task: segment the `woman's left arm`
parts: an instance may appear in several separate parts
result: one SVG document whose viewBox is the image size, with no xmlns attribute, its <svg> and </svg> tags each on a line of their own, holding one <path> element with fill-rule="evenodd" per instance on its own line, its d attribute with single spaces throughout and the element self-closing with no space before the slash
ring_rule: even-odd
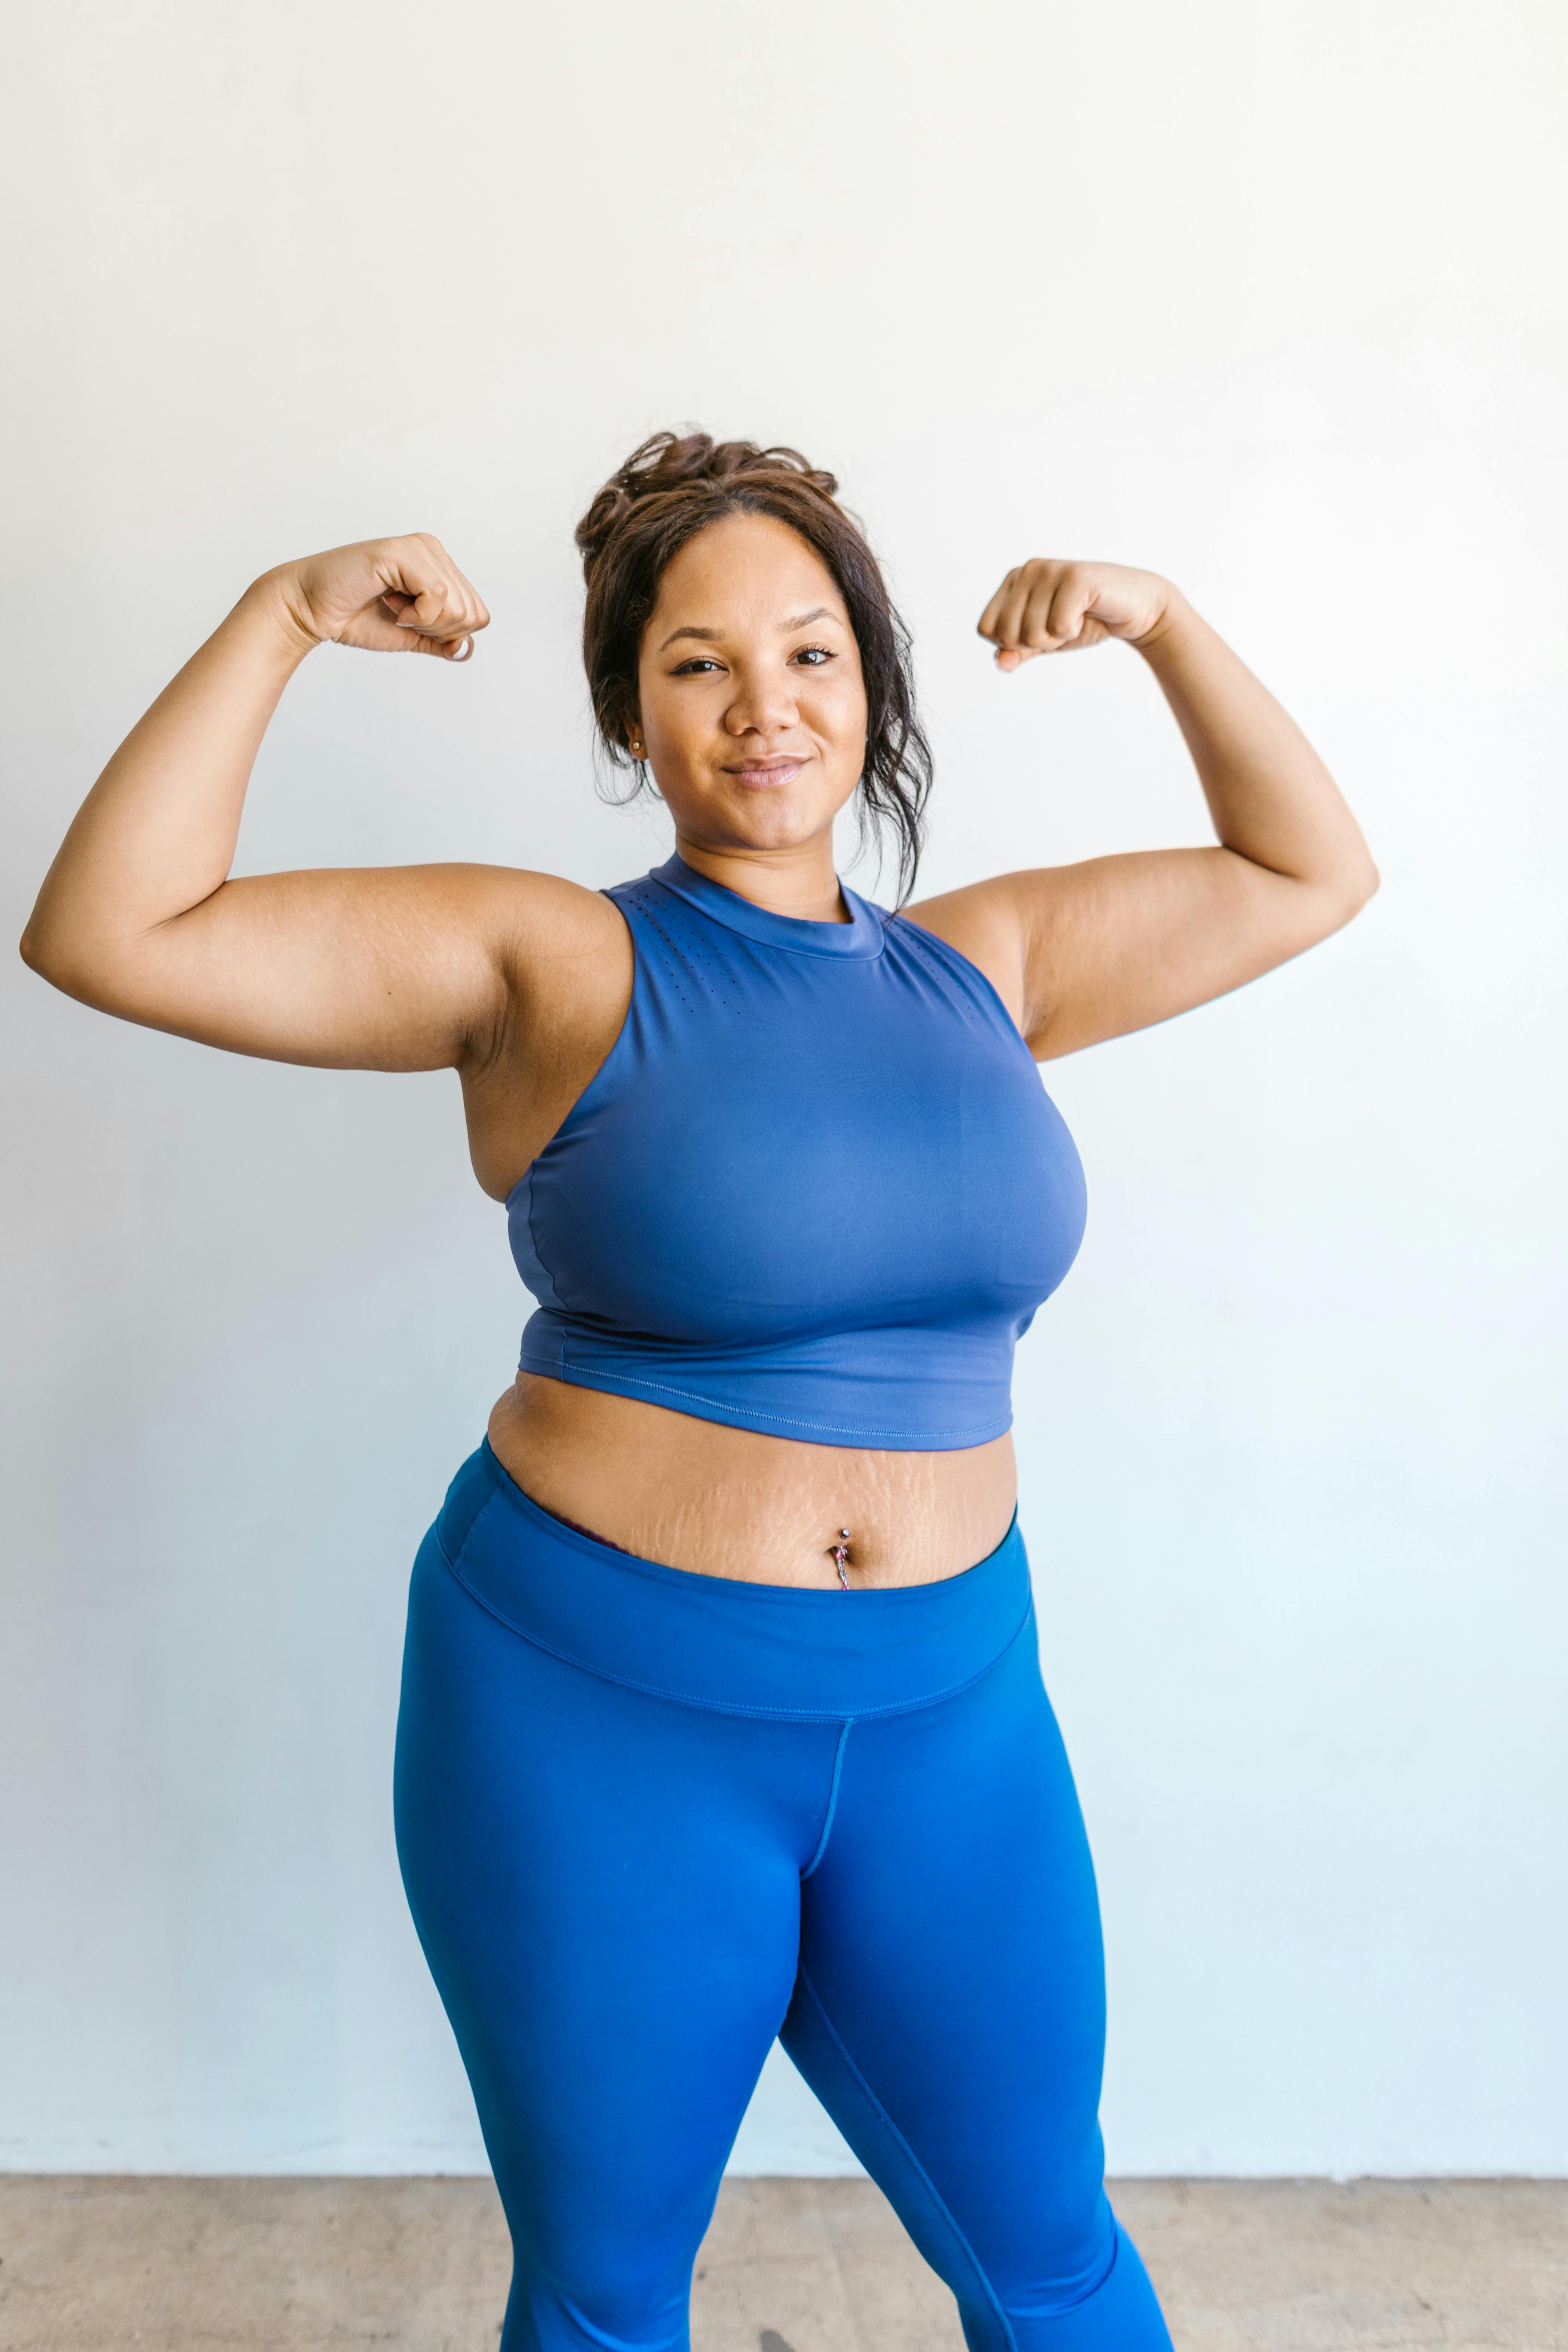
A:
<svg viewBox="0 0 1568 2352">
<path fill-rule="evenodd" d="M 1133 646 L 1154 673 L 1190 749 L 1219 840 L 1215 847 L 1143 852 L 995 877 L 909 910 L 920 923 L 946 938 L 995 979 L 1037 1058 L 1051 1058 L 1165 1019 L 1237 987 L 1302 951 L 1346 923 L 1377 889 L 1378 876 L 1359 827 L 1323 763 L 1288 714 L 1170 583 L 1153 574 L 1113 565 L 1036 560 L 1009 573 L 978 624 L 1005 673 L 1040 656 L 1082 649 L 1116 636 Z"/>
</svg>

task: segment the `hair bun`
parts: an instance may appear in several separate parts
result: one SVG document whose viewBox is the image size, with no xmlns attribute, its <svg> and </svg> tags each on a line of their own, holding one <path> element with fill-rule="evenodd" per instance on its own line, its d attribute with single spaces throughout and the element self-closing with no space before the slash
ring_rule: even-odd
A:
<svg viewBox="0 0 1568 2352">
<path fill-rule="evenodd" d="M 585 576 L 590 578 L 600 555 L 625 519 L 643 502 L 702 482 L 730 487 L 749 477 L 787 475 L 829 501 L 836 501 L 837 484 L 834 474 L 813 467 L 797 450 L 781 446 L 764 448 L 752 441 L 737 440 L 716 443 L 709 434 L 694 431 L 680 435 L 666 429 L 645 441 L 597 493 L 575 530 L 575 542 L 583 557 Z"/>
</svg>

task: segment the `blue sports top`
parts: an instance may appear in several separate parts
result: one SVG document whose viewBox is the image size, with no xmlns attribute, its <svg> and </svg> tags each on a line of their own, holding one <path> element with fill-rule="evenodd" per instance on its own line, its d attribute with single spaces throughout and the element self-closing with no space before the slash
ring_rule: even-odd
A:
<svg viewBox="0 0 1568 2352">
<path fill-rule="evenodd" d="M 968 960 L 934 935 L 844 890 L 847 925 L 772 914 L 672 857 L 647 876 L 608 891 L 632 933 L 636 971 L 628 1013 L 605 1061 L 507 1201 L 512 1254 L 539 1307 L 523 1331 L 521 1370 L 644 1400 L 710 1421 L 826 1444 L 928 1452 L 975 1446 L 1008 1430 L 1014 1345 L 1075 1258 L 1086 1221 L 1082 1165 L 1026 1045 L 992 986 Z"/>
</svg>

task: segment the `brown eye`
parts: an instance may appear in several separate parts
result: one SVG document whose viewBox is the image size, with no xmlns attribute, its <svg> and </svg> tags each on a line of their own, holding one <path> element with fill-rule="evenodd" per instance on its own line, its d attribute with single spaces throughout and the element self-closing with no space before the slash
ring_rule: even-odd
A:
<svg viewBox="0 0 1568 2352">
<path fill-rule="evenodd" d="M 799 650 L 794 659 L 809 667 L 821 667 L 835 657 L 830 649 L 818 646 L 812 646 Z"/>
</svg>

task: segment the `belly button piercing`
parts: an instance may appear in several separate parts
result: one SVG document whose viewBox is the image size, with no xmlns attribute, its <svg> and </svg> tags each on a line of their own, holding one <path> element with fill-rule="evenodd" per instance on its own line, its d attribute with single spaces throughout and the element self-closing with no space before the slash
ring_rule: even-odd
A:
<svg viewBox="0 0 1568 2352">
<path fill-rule="evenodd" d="M 829 1555 L 835 1559 L 840 1584 L 846 1590 L 850 1589 L 847 1572 L 848 1555 L 847 1548 L 851 1532 L 847 1527 L 839 1530 L 839 1541 L 829 1547 Z"/>
</svg>

